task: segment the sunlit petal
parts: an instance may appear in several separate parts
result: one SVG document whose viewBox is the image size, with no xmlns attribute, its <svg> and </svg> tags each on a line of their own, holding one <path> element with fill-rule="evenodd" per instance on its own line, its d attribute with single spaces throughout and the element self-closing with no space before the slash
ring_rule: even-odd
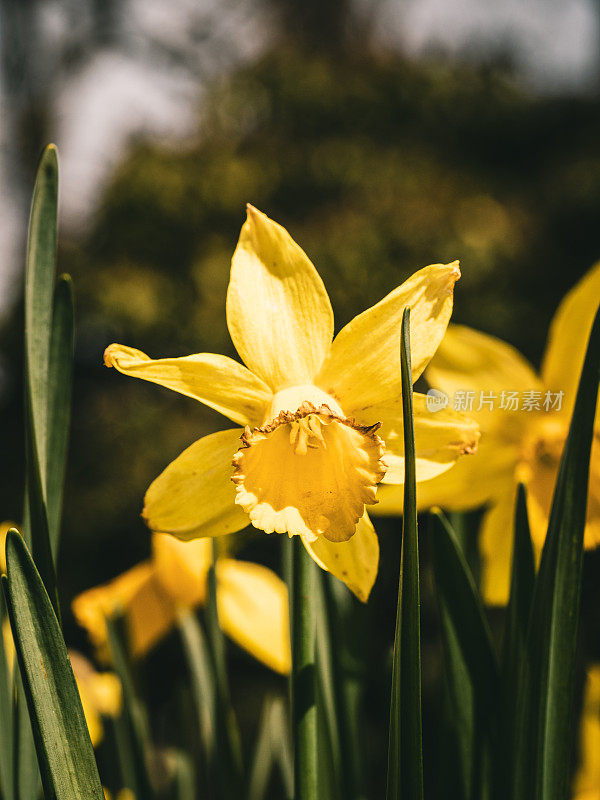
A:
<svg viewBox="0 0 600 800">
<path fill-rule="evenodd" d="M 320 277 L 305 253 L 293 240 L 285 229 L 251 206 L 248 206 L 248 215 L 232 260 L 231 275 L 227 296 L 227 322 L 233 342 L 244 363 L 274 391 L 296 384 L 311 383 L 329 349 L 333 334 L 333 314 L 327 293 Z"/>
<path fill-rule="evenodd" d="M 432 412 L 427 409 L 427 396 L 414 392 L 413 399 L 416 457 L 417 481 L 425 481 L 444 473 L 463 455 L 469 456 L 475 453 L 479 438 L 479 429 L 477 423 L 466 415 L 448 409 Z M 358 423 L 369 425 L 379 420 L 382 426 L 378 432 L 385 443 L 384 461 L 387 467 L 382 483 L 404 484 L 404 443 L 402 401 L 398 400 L 387 404 L 373 406 L 353 413 Z"/>
<path fill-rule="evenodd" d="M 317 564 L 345 583 L 352 592 L 363 602 L 367 601 L 376 577 L 379 563 L 379 545 L 377 535 L 366 512 L 358 523 L 354 534 L 348 541 L 336 542 L 320 537 L 313 541 L 303 537 L 304 545 Z"/>
<path fill-rule="evenodd" d="M 464 326 L 450 325 L 445 336 L 427 370 L 425 376 L 431 386 L 446 393 L 452 401 L 457 391 L 472 392 L 473 408 L 469 411 L 479 422 L 484 433 L 502 427 L 505 439 L 519 440 L 530 417 L 524 418 L 520 408 L 513 411 L 502 407 L 502 392 L 542 391 L 541 381 L 532 367 L 516 349 L 500 339 Z M 492 408 L 485 401 L 486 397 L 492 399 Z M 485 395 L 480 409 L 482 391 Z"/>
<path fill-rule="evenodd" d="M 480 533 L 481 577 L 481 591 L 485 602 L 489 605 L 505 605 L 508 600 L 510 584 L 511 563 L 514 534 L 514 522 L 516 491 L 516 484 L 508 486 L 499 496 L 484 516 Z"/>
<path fill-rule="evenodd" d="M 152 382 L 197 400 L 215 409 L 238 424 L 259 425 L 271 400 L 271 392 L 263 382 L 242 365 L 224 355 L 210 354 L 198 354 L 179 358 L 151 359 L 139 350 L 113 343 L 106 350 L 104 355 L 105 365 L 114 367 L 124 374 Z"/>
<path fill-rule="evenodd" d="M 157 578 L 173 601 L 183 606 L 192 607 L 205 601 L 207 594 L 207 575 L 213 558 L 213 541 L 209 538 L 201 538 L 190 541 L 181 541 L 169 534 L 154 533 L 152 537 L 153 560 L 155 565 Z"/>
<path fill-rule="evenodd" d="M 233 472 L 232 459 L 240 444 L 241 429 L 233 429 L 215 433 L 204 437 L 190 446 L 161 473 L 150 486 L 146 494 L 143 516 L 149 527 L 154 531 L 170 533 L 183 540 L 199 537 L 222 535 L 242 529 L 250 522 L 240 506 L 235 504 L 235 488 L 231 480 Z"/>
<path fill-rule="evenodd" d="M 374 306 L 356 317 L 340 331 L 333 343 L 330 354 L 315 381 L 323 390 L 337 398 L 347 414 L 370 405 L 396 400 L 401 395 L 400 362 L 400 327 L 404 308 L 409 306 L 411 310 L 410 327 L 412 371 L 414 380 L 422 373 L 443 338 L 452 310 L 454 285 L 460 274 L 458 262 L 447 265 L 433 265 L 420 270 Z"/>
<path fill-rule="evenodd" d="M 477 450 L 474 454 L 461 457 L 450 469 L 436 477 L 417 483 L 417 503 L 420 511 L 437 505 L 448 510 L 464 510 L 473 509 L 495 500 L 510 481 L 514 481 L 514 473 L 520 454 L 519 448 L 492 435 L 483 433 L 479 442 Z M 377 497 L 379 502 L 373 509 L 372 513 L 379 515 L 393 515 L 402 513 L 403 505 L 403 486 L 381 485 L 378 489 Z"/>
<path fill-rule="evenodd" d="M 217 596 L 219 619 L 222 628 L 226 634 L 255 657 L 276 671 L 285 674 L 289 672 L 291 665 L 288 594 L 286 585 L 274 572 L 259 564 L 222 558 L 217 561 Z"/>
<path fill-rule="evenodd" d="M 108 660 L 108 636 L 106 618 L 118 613 L 124 615 L 131 650 L 134 655 L 141 656 L 153 647 L 170 629 L 175 624 L 176 612 L 175 606 L 156 577 L 155 568 L 152 562 L 143 562 L 109 582 L 83 592 L 73 600 L 72 608 L 76 621 L 86 629 L 99 654 L 104 660 Z"/>
<path fill-rule="evenodd" d="M 542 368 L 542 376 L 545 387 L 553 392 L 564 391 L 563 410 L 565 415 L 569 416 L 574 403 L 580 375 L 595 313 L 600 303 L 600 262 L 598 262 L 566 296 L 562 301 L 552 321 Z M 600 416 L 597 414 L 597 425 Z"/>
</svg>

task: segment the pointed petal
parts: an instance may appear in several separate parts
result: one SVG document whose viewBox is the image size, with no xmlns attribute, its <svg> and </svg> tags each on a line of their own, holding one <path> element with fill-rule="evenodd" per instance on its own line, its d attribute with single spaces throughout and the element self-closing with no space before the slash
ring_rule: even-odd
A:
<svg viewBox="0 0 600 800">
<path fill-rule="evenodd" d="M 157 577 L 167 593 L 176 603 L 186 607 L 193 607 L 204 602 L 207 594 L 207 575 L 213 559 L 213 548 L 212 539 L 202 538 L 189 541 L 182 541 L 169 534 L 154 533 L 152 537 L 153 558 Z"/>
<path fill-rule="evenodd" d="M 274 670 L 283 674 L 289 673 L 291 666 L 288 593 L 285 583 L 273 572 L 262 565 L 232 559 L 220 558 L 216 565 L 218 611 L 220 624 L 225 633 L 256 658 Z"/>
<path fill-rule="evenodd" d="M 397 399 L 401 395 L 399 334 L 402 315 L 406 305 L 411 307 L 411 351 L 413 380 L 417 379 L 431 359 L 444 335 L 452 311 L 454 283 L 461 276 L 457 261 L 448 265 L 433 265 L 420 270 L 377 304 L 356 317 L 340 331 L 333 343 L 330 354 L 315 381 L 317 385 L 338 399 L 346 414 L 370 405 Z"/>
<path fill-rule="evenodd" d="M 473 391 L 473 414 L 482 427 L 482 431 L 488 431 L 495 427 L 503 426 L 508 434 L 507 418 L 511 419 L 511 425 L 523 422 L 523 415 L 520 410 L 512 412 L 500 408 L 501 391 L 542 391 L 541 381 L 529 363 L 515 348 L 500 339 L 464 326 L 450 325 L 445 336 L 427 370 L 425 377 L 431 386 L 444 392 L 452 399 L 457 391 Z M 480 392 L 488 393 L 492 392 L 496 395 L 493 410 L 484 404 L 482 410 L 477 411 L 480 401 Z M 516 436 L 520 437 L 521 426 Z"/>
<path fill-rule="evenodd" d="M 156 577 L 154 565 L 150 562 L 143 562 L 104 585 L 97 586 L 82 593 L 73 600 L 72 607 L 73 613 L 79 625 L 86 629 L 101 658 L 106 659 L 108 655 L 106 618 L 119 612 L 125 615 L 131 650 L 135 656 L 141 656 L 154 646 L 168 631 L 174 624 L 176 617 L 175 607 Z"/>
<path fill-rule="evenodd" d="M 235 489 L 231 479 L 233 472 L 232 459 L 240 444 L 241 429 L 232 429 L 208 435 L 191 445 L 159 475 L 147 490 L 143 514 L 146 523 L 153 531 L 169 533 L 183 540 L 209 536 L 216 536 L 237 531 L 249 524 L 248 517 L 239 505 L 235 505 Z"/>
<path fill-rule="evenodd" d="M 347 542 L 333 542 L 321 536 L 312 542 L 303 537 L 303 543 L 307 550 L 318 565 L 345 583 L 352 592 L 363 602 L 367 601 L 377 574 L 379 559 L 379 545 L 377 535 L 366 512 L 357 525 L 355 533 Z"/>
<path fill-rule="evenodd" d="M 112 344 L 105 350 L 104 359 L 106 366 L 113 367 L 124 374 L 155 383 L 197 400 L 227 416 L 236 423 L 253 426 L 261 424 L 273 395 L 264 383 L 241 364 L 223 355 L 211 354 L 198 354 L 180 358 L 151 359 L 143 352 L 118 344 Z"/>
<path fill-rule="evenodd" d="M 600 262 L 598 262 L 563 299 L 552 321 L 542 367 L 542 374 L 545 387 L 553 392 L 565 391 L 562 409 L 569 418 L 574 402 L 585 353 L 595 313 L 600 303 Z"/>
<path fill-rule="evenodd" d="M 514 520 L 516 492 L 516 484 L 508 486 L 484 516 L 480 533 L 481 579 L 481 591 L 485 604 L 499 606 L 506 605 L 509 595 L 512 552 L 514 533 Z"/>
<path fill-rule="evenodd" d="M 491 434 L 483 433 L 476 453 L 462 457 L 449 469 L 442 474 L 429 480 L 424 480 L 417 485 L 417 503 L 420 511 L 436 506 L 449 510 L 466 510 L 476 508 L 494 500 L 503 490 L 509 481 L 514 481 L 514 474 L 520 452 L 518 447 Z M 403 486 L 379 485 L 377 494 L 378 504 L 371 509 L 374 515 L 395 515 L 402 514 L 403 504 Z"/>
<path fill-rule="evenodd" d="M 416 457 L 417 481 L 428 480 L 450 469 L 461 455 L 469 456 L 475 453 L 479 438 L 479 426 L 474 420 L 465 415 L 450 409 L 444 409 L 434 412 L 428 411 L 426 395 L 414 392 L 413 399 Z M 401 399 L 387 404 L 373 406 L 355 413 L 355 418 L 360 424 L 369 425 L 380 422 L 379 436 L 384 440 L 385 446 L 383 460 L 387 465 L 387 470 L 382 483 L 404 484 L 404 447 L 402 406 Z"/>
<path fill-rule="evenodd" d="M 333 314 L 328 296 L 320 276 L 304 252 L 293 240 L 285 229 L 251 206 L 248 206 L 248 215 L 232 260 L 231 275 L 227 296 L 227 321 L 232 340 L 240 356 L 249 369 L 267 383 L 273 391 L 297 384 L 309 384 L 319 369 L 329 349 L 333 334 Z"/>
</svg>

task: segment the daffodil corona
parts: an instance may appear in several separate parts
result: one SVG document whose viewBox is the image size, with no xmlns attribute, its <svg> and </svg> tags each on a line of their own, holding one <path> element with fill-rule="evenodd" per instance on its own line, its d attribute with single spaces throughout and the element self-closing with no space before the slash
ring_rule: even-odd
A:
<svg viewBox="0 0 600 800">
<path fill-rule="evenodd" d="M 432 357 L 446 330 L 452 309 L 453 287 L 460 274 L 457 263 L 425 267 L 373 307 L 356 317 L 333 339 L 333 311 L 322 280 L 307 256 L 282 227 L 251 206 L 232 260 L 227 300 L 227 324 L 235 346 L 246 367 L 222 355 L 200 354 L 182 358 L 153 360 L 137 350 L 114 344 L 105 351 L 105 362 L 126 374 L 158 383 L 209 405 L 244 427 L 205 436 L 185 451 L 151 485 L 145 497 L 144 517 L 151 530 L 170 533 L 184 540 L 233 532 L 251 524 L 264 531 L 298 535 L 317 563 L 341 579 L 364 601 L 368 596 L 378 569 L 378 542 L 366 509 L 377 502 L 377 488 L 381 482 L 400 483 L 404 479 L 399 344 L 400 321 L 404 307 L 411 306 L 412 374 L 416 380 Z M 418 479 L 430 478 L 450 468 L 461 454 L 475 451 L 478 435 L 476 422 L 447 410 L 434 415 L 426 411 L 424 396 L 414 396 Z"/>
</svg>

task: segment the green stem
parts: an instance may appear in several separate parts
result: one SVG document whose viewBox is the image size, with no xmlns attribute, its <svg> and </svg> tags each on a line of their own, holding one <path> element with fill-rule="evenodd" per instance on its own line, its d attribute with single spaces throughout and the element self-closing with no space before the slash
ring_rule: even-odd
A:
<svg viewBox="0 0 600 800">
<path fill-rule="evenodd" d="M 317 715 L 315 695 L 315 630 L 314 563 L 305 549 L 299 536 L 293 536 L 292 541 L 292 562 L 290 591 L 291 611 L 292 661 L 291 691 L 292 701 L 292 727 L 294 743 L 294 800 L 318 800 L 317 735 Z"/>
</svg>

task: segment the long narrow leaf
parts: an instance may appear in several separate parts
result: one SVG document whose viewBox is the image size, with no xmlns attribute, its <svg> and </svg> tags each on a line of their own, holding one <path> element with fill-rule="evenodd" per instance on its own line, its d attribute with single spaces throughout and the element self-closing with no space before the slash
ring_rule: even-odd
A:
<svg viewBox="0 0 600 800">
<path fill-rule="evenodd" d="M 217 703 L 212 661 L 202 628 L 193 611 L 185 609 L 179 617 L 179 626 L 191 679 L 192 693 L 195 701 L 202 742 L 207 765 L 212 768 L 216 746 L 216 707 Z"/>
<path fill-rule="evenodd" d="M 499 674 L 488 625 L 468 565 L 453 531 L 445 517 L 440 513 L 433 516 L 438 520 L 433 536 L 434 570 L 441 618 L 445 657 L 445 670 L 451 707 L 455 741 L 458 749 L 464 798 L 473 798 L 481 796 L 486 777 L 484 765 L 485 747 L 489 746 L 499 688 Z"/>
<path fill-rule="evenodd" d="M 34 440 L 40 463 L 45 465 L 47 448 L 48 374 L 52 319 L 52 303 L 55 269 L 57 234 L 58 167 L 56 148 L 50 144 L 43 152 L 37 173 L 30 214 L 26 261 L 25 294 L 25 338 L 26 384 L 32 420 Z"/>
<path fill-rule="evenodd" d="M 400 347 L 404 428 L 405 478 L 401 560 L 394 650 L 388 757 L 387 800 L 422 800 L 423 794 L 421 696 L 419 561 L 417 526 L 415 453 L 409 330 L 410 311 L 406 308 L 403 315 Z"/>
<path fill-rule="evenodd" d="M 48 529 L 54 561 L 56 561 L 59 538 L 61 510 L 69 428 L 74 340 L 74 319 L 72 283 L 69 276 L 62 275 L 57 282 L 54 295 L 51 337 L 48 374 L 48 393 L 46 487 Z"/>
<path fill-rule="evenodd" d="M 600 308 L 594 320 L 581 376 L 572 418 L 555 489 L 547 534 L 534 591 L 526 654 L 522 665 L 517 707 L 519 713 L 515 738 L 515 759 L 514 800 L 562 800 L 567 796 L 572 742 L 572 714 L 576 641 L 578 627 L 583 555 L 583 538 L 586 518 L 590 454 L 600 375 Z"/>
<path fill-rule="evenodd" d="M 96 765 L 95 758 L 78 691 L 58 621 L 38 572 L 23 540 L 17 532 L 9 532 L 7 539 L 7 576 L 4 580 L 9 617 L 32 724 L 45 797 L 60 800 L 101 800 L 103 793 Z"/>
<path fill-rule="evenodd" d="M 50 545 L 46 486 L 48 442 L 49 380 L 49 364 L 52 334 L 53 292 L 55 272 L 57 229 L 58 169 L 56 148 L 52 144 L 44 150 L 37 172 L 31 208 L 28 236 L 25 281 L 25 349 L 26 489 L 27 506 L 25 518 L 24 534 L 56 613 L 60 619 L 53 559 Z"/>
<path fill-rule="evenodd" d="M 123 710 L 122 715 L 126 723 L 123 727 L 128 736 L 133 766 L 135 770 L 135 785 L 133 790 L 136 797 L 142 797 L 146 800 L 152 800 L 154 793 L 149 768 L 151 745 L 150 727 L 145 707 L 138 693 L 125 641 L 126 637 L 123 628 L 123 618 L 117 615 L 106 620 L 109 641 L 113 665 L 121 683 L 123 695 Z"/>
<path fill-rule="evenodd" d="M 217 556 L 217 542 L 213 539 L 213 561 L 208 573 L 208 604 L 206 609 L 207 627 L 213 666 L 216 703 L 215 724 L 217 778 L 225 798 L 235 800 L 242 794 L 243 770 L 239 732 L 231 701 L 227 676 L 224 636 L 220 626 L 218 614 L 217 583 L 215 567 Z"/>
</svg>

